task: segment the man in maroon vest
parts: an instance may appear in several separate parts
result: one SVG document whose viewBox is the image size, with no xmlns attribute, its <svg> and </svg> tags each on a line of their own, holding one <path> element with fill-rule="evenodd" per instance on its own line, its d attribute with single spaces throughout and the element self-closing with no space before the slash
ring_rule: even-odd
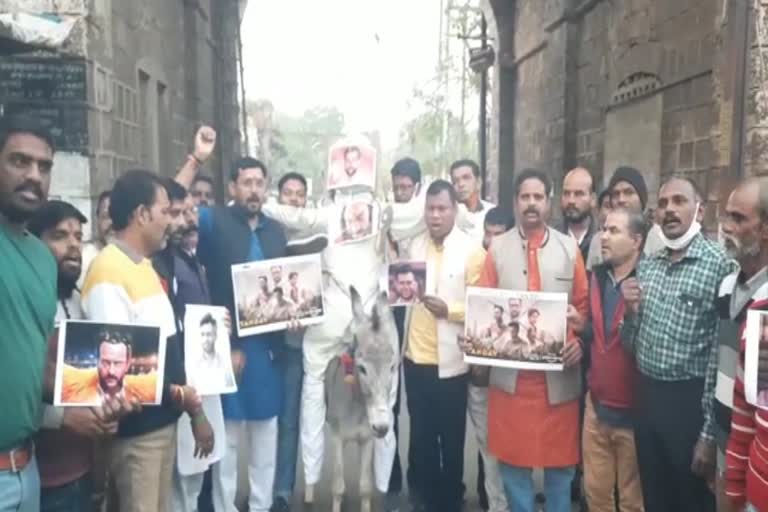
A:
<svg viewBox="0 0 768 512">
<path fill-rule="evenodd" d="M 631 411 L 633 403 L 636 368 L 633 356 L 624 349 L 619 335 L 625 307 L 621 287 L 622 281 L 635 275 L 635 267 L 642 251 L 646 223 L 643 214 L 623 208 L 608 213 L 601 236 L 602 263 L 593 268 L 590 286 L 590 314 L 581 338 L 588 344 L 591 363 L 588 379 L 588 388 L 582 441 L 583 447 L 585 496 L 590 512 L 611 512 L 616 510 L 614 492 L 617 488 L 619 509 L 625 512 L 641 512 L 644 508 L 636 455 Z"/>
</svg>

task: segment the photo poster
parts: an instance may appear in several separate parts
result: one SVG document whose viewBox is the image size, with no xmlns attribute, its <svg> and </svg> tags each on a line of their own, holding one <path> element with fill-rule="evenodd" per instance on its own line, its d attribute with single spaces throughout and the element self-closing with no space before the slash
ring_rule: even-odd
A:
<svg viewBox="0 0 768 512">
<path fill-rule="evenodd" d="M 330 190 L 347 187 L 357 186 L 375 189 L 376 179 L 377 151 L 364 136 L 343 138 L 330 147 L 328 154 L 326 189 Z"/>
<path fill-rule="evenodd" d="M 768 387 L 761 387 L 758 376 L 758 371 L 761 345 L 768 345 L 768 311 L 748 310 L 744 334 L 745 340 L 744 390 L 747 402 L 759 408 L 768 410 Z"/>
<path fill-rule="evenodd" d="M 404 307 L 420 303 L 425 295 L 427 283 L 427 261 L 406 260 L 390 263 L 387 268 L 387 276 L 386 287 L 389 305 L 393 307 Z"/>
<path fill-rule="evenodd" d="M 241 337 L 282 330 L 286 329 L 291 321 L 297 320 L 302 327 L 322 323 L 325 314 L 322 290 L 322 267 L 320 254 L 311 254 L 246 263 L 232 266 L 232 272 L 237 334 Z"/>
<path fill-rule="evenodd" d="M 116 324 L 75 320 L 66 320 L 60 323 L 57 344 L 57 362 L 54 395 L 54 406 L 101 406 L 104 396 L 123 394 L 127 399 L 146 405 L 161 404 L 167 340 L 160 337 L 160 328 L 156 326 L 129 324 Z"/>
<path fill-rule="evenodd" d="M 205 472 L 211 464 L 216 463 L 224 457 L 226 450 L 226 432 L 220 396 L 201 396 L 203 411 L 214 433 L 214 447 L 212 452 L 208 457 L 199 458 L 194 456 L 195 444 L 190 415 L 186 414 L 180 416 L 177 427 L 177 467 L 180 474 L 185 476 L 199 474 Z"/>
<path fill-rule="evenodd" d="M 229 333 L 226 326 L 227 309 L 222 307 L 202 305 L 187 305 L 185 309 L 184 326 L 185 360 L 185 368 L 187 379 L 187 384 L 195 388 L 200 396 L 233 393 L 237 391 L 237 384 L 232 366 Z"/>
<path fill-rule="evenodd" d="M 464 361 L 470 364 L 519 369 L 549 371 L 563 371 L 563 352 L 567 336 L 567 318 L 568 294 L 562 293 L 525 292 L 486 288 L 468 287 L 466 296 L 465 335 L 472 346 L 465 354 Z"/>
<path fill-rule="evenodd" d="M 329 238 L 331 243 L 341 245 L 370 239 L 378 234 L 381 208 L 378 202 L 371 199 L 356 198 L 351 200 L 336 202 L 331 208 L 329 222 Z"/>
</svg>

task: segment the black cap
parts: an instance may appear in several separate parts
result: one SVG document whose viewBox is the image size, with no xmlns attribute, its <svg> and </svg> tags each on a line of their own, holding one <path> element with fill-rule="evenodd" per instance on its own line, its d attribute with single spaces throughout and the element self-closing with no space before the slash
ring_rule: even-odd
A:
<svg viewBox="0 0 768 512">
<path fill-rule="evenodd" d="M 608 190 L 612 190 L 616 184 L 623 181 L 629 183 L 636 191 L 640 199 L 642 209 L 645 210 L 648 198 L 648 190 L 643 176 L 640 171 L 632 167 L 626 166 L 621 166 L 616 169 L 609 183 Z"/>
</svg>

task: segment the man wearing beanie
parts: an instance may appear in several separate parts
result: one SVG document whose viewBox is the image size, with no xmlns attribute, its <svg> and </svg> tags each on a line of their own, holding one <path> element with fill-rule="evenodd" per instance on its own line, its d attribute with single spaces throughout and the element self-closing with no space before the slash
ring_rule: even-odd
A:
<svg viewBox="0 0 768 512">
<path fill-rule="evenodd" d="M 645 213 L 648 199 L 648 189 L 644 178 L 640 171 L 632 167 L 622 166 L 616 169 L 610 180 L 608 188 L 612 208 L 624 208 Z M 655 223 L 648 221 L 651 226 L 647 234 L 643 252 L 646 256 L 665 248 L 660 236 L 660 227 Z M 595 237 L 592 241 L 587 259 L 587 267 L 590 271 L 594 266 L 603 262 L 601 250 L 600 237 Z"/>
</svg>

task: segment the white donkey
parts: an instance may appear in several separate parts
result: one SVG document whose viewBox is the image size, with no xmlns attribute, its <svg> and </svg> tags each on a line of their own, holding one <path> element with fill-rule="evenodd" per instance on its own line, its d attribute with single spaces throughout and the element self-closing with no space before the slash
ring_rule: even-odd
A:
<svg viewBox="0 0 768 512">
<path fill-rule="evenodd" d="M 331 445 L 333 449 L 333 478 L 332 482 L 333 512 L 340 512 L 345 489 L 344 466 L 344 445 L 353 441 L 360 445 L 360 480 L 361 512 L 370 512 L 373 487 L 373 438 L 383 438 L 391 427 L 391 409 L 389 405 L 393 382 L 397 382 L 396 376 L 399 371 L 399 355 L 397 351 L 397 333 L 393 317 L 384 292 L 378 296 L 370 315 L 365 314 L 360 296 L 355 288 L 350 287 L 353 314 L 352 331 L 354 338 L 351 354 L 337 356 L 330 361 L 325 373 L 326 419 L 331 431 Z"/>
</svg>

